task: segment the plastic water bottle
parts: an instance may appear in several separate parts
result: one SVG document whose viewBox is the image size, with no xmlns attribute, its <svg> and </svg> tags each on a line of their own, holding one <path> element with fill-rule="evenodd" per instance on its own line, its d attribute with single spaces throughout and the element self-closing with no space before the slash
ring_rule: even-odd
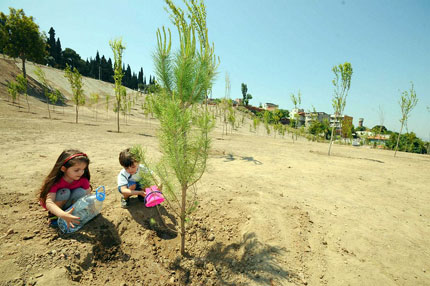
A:
<svg viewBox="0 0 430 286">
<path fill-rule="evenodd" d="M 90 194 L 80 198 L 70 207 L 66 211 L 66 212 L 73 208 L 74 208 L 72 215 L 79 217 L 80 224 L 74 224 L 73 228 L 68 226 L 66 221 L 62 218 L 58 218 L 58 224 L 59 228 L 62 233 L 70 233 L 78 231 L 80 229 L 88 222 L 100 213 L 105 197 L 105 186 L 101 186 L 96 189 L 95 194 Z M 101 187 L 104 191 L 98 191 Z"/>
</svg>

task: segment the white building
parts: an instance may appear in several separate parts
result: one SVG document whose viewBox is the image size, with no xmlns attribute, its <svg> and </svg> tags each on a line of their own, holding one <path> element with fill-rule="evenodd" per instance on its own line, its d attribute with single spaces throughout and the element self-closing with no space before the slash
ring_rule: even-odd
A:
<svg viewBox="0 0 430 286">
<path fill-rule="evenodd" d="M 319 122 L 323 122 L 326 118 L 329 122 L 330 120 L 330 115 L 324 112 L 309 112 L 305 113 L 305 126 L 308 127 L 309 127 L 314 120 L 318 120 Z"/>
</svg>

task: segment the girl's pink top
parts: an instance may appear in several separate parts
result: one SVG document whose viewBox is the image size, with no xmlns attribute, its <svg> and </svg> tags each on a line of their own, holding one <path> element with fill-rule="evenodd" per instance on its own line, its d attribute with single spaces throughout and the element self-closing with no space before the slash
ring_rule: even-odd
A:
<svg viewBox="0 0 430 286">
<path fill-rule="evenodd" d="M 78 180 L 71 183 L 69 183 L 62 177 L 59 181 L 52 186 L 49 192 L 50 193 L 56 193 L 59 189 L 66 188 L 70 190 L 73 190 L 78 188 L 82 188 L 86 190 L 90 188 L 90 184 L 87 178 L 82 177 Z M 44 208 L 46 209 L 46 204 L 45 204 L 41 201 L 40 200 L 40 205 Z"/>
<path fill-rule="evenodd" d="M 77 188 L 82 188 L 86 190 L 90 188 L 90 185 L 88 179 L 84 177 L 82 177 L 78 180 L 71 183 L 69 183 L 62 177 L 59 182 L 55 183 L 51 188 L 49 192 L 50 193 L 56 193 L 59 189 L 66 188 L 72 190 L 76 189 Z"/>
</svg>

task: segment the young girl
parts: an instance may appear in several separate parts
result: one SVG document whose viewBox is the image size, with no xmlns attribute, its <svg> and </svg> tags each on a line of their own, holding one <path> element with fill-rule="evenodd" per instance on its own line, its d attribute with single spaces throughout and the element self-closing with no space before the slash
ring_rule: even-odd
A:
<svg viewBox="0 0 430 286">
<path fill-rule="evenodd" d="M 58 217 L 62 218 L 67 222 L 68 226 L 74 227 L 74 224 L 79 224 L 78 217 L 72 215 L 73 208 L 68 211 L 64 211 L 80 198 L 91 192 L 90 182 L 90 174 L 88 166 L 90 162 L 87 155 L 77 150 L 64 150 L 58 158 L 53 168 L 45 180 L 38 194 L 40 204 L 49 211 L 50 226 L 56 227 Z"/>
</svg>

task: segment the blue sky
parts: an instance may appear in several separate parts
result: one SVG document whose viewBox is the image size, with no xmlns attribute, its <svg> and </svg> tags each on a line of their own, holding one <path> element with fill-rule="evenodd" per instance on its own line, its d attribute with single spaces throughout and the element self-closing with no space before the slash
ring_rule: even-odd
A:
<svg viewBox="0 0 430 286">
<path fill-rule="evenodd" d="M 229 74 L 231 85 L 231 98 L 241 98 L 241 83 L 246 83 L 253 98 L 250 103 L 256 105 L 267 102 L 278 104 L 280 108 L 292 109 L 290 94 L 302 91 L 302 108 L 332 113 L 333 79 L 332 67 L 347 61 L 351 63 L 354 71 L 344 113 L 354 117 L 354 125 L 358 124 L 358 118 L 364 118 L 364 125 L 370 127 L 380 123 L 379 105 L 384 112 L 384 125 L 391 130 L 399 132 L 401 114 L 399 103 L 401 92 L 409 89 L 412 80 L 419 99 L 417 107 L 412 111 L 408 125 L 409 129 L 425 140 L 430 140 L 430 113 L 426 107 L 430 105 L 430 6 L 429 0 L 393 1 L 347 0 L 341 1 L 323 0 L 267 0 L 206 0 L 209 40 L 215 44 L 215 51 L 221 60 L 218 77 L 213 89 L 213 97 L 225 97 L 225 72 Z M 50 26 L 54 28 L 63 48 L 73 48 L 83 59 L 95 57 L 97 50 L 103 55 L 114 59 L 108 41 L 121 36 L 127 47 L 124 53 L 124 60 L 136 73 L 142 66 L 146 76 L 154 75 L 152 57 L 156 44 L 155 30 L 164 25 L 176 33 L 164 8 L 164 0 L 115 1 L 107 0 L 101 1 L 1 0 L 0 10 L 8 15 L 8 7 L 23 8 L 27 15 L 33 16 L 42 31 L 49 32 Z M 174 1 L 181 6 L 182 1 Z"/>
</svg>

